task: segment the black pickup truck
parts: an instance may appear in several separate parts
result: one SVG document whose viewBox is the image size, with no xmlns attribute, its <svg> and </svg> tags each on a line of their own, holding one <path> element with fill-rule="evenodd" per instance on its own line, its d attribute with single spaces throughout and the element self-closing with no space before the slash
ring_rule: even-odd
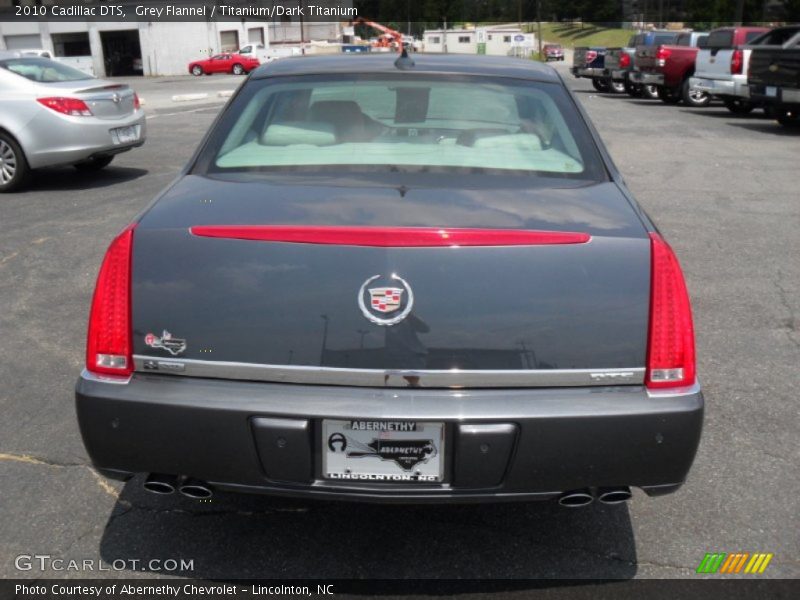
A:
<svg viewBox="0 0 800 600">
<path fill-rule="evenodd" d="M 778 122 L 787 127 L 800 128 L 800 25 L 775 28 L 759 40 L 759 44 L 753 47 L 749 65 L 748 83 L 751 99 L 772 108 Z"/>
</svg>

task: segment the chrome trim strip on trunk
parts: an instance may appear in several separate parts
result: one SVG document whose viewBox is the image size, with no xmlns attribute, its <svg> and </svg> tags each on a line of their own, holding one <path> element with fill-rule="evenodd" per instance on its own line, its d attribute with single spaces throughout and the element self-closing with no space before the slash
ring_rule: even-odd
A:
<svg viewBox="0 0 800 600">
<path fill-rule="evenodd" d="M 645 368 L 516 370 L 384 370 L 285 365 L 277 365 L 186 359 L 169 359 L 162 357 L 134 355 L 135 370 L 139 372 L 165 374 L 182 376 L 287 383 L 372 387 L 479 388 L 540 387 L 572 387 L 612 385 L 641 385 L 644 380 Z"/>
</svg>

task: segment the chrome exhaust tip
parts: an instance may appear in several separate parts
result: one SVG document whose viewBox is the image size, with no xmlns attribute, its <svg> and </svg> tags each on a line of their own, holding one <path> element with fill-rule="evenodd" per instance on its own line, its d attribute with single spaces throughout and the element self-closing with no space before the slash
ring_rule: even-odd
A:
<svg viewBox="0 0 800 600">
<path fill-rule="evenodd" d="M 213 497 L 213 489 L 204 482 L 196 479 L 186 478 L 178 488 L 180 493 L 189 498 L 196 499 L 207 499 Z"/>
<path fill-rule="evenodd" d="M 559 505 L 570 508 L 577 508 L 589 505 L 594 501 L 594 497 L 589 489 L 584 489 L 582 490 L 578 490 L 567 492 L 561 495 L 558 500 Z"/>
<path fill-rule="evenodd" d="M 168 495 L 175 492 L 177 483 L 177 477 L 170 475 L 153 473 L 155 474 L 149 474 L 144 483 L 143 486 L 146 491 L 156 494 L 163 495 Z"/>
<path fill-rule="evenodd" d="M 601 503 L 608 504 L 618 504 L 626 502 L 632 497 L 632 493 L 629 487 L 625 486 L 620 487 L 604 488 L 598 489 L 598 499 Z"/>
</svg>

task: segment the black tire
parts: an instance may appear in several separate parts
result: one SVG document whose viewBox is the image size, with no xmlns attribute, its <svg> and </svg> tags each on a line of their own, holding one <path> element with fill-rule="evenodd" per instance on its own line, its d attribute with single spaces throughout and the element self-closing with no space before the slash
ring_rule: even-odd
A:
<svg viewBox="0 0 800 600">
<path fill-rule="evenodd" d="M 646 99 L 655 99 L 659 98 L 658 92 L 658 88 L 653 85 L 641 85 L 641 96 Z"/>
<path fill-rule="evenodd" d="M 78 171 L 98 171 L 108 166 L 113 161 L 114 157 L 113 155 L 109 156 L 96 157 L 80 163 L 73 165 Z"/>
<path fill-rule="evenodd" d="M 196 76 L 200 76 L 204 74 L 204 72 L 203 68 L 199 65 L 194 65 L 191 70 L 192 75 Z"/>
<path fill-rule="evenodd" d="M 612 80 L 610 82 L 610 92 L 617 94 L 621 94 L 626 92 L 626 84 L 623 82 L 616 82 Z"/>
<path fill-rule="evenodd" d="M 746 115 L 752 112 L 755 107 L 750 101 L 739 98 L 723 98 L 723 103 L 730 112 L 737 115 Z"/>
<path fill-rule="evenodd" d="M 245 73 L 245 70 L 242 64 L 237 63 L 233 65 L 232 72 L 235 75 L 241 75 Z"/>
<path fill-rule="evenodd" d="M 24 154 L 21 148 L 13 137 L 5 133 L 0 131 L 0 193 L 10 192 L 19 189 L 28 181 L 31 171 Z"/>
<path fill-rule="evenodd" d="M 603 79 L 597 78 L 592 78 L 592 85 L 598 92 L 605 93 L 610 91 L 610 87 L 607 81 Z"/>
<path fill-rule="evenodd" d="M 711 97 L 708 93 L 695 90 L 692 90 L 688 78 L 682 83 L 681 96 L 684 104 L 690 107 L 699 108 L 705 107 L 709 105 L 711 101 Z"/>
<path fill-rule="evenodd" d="M 658 86 L 657 90 L 658 98 L 663 102 L 669 105 L 673 105 L 678 104 L 681 100 L 681 96 L 677 90 L 663 86 Z"/>
<path fill-rule="evenodd" d="M 784 108 L 778 108 L 776 111 L 776 120 L 783 126 L 790 129 L 800 129 L 800 110 L 791 110 Z"/>
<path fill-rule="evenodd" d="M 633 98 L 637 98 L 641 97 L 642 93 L 642 86 L 637 84 L 632 83 L 626 80 L 625 85 L 625 91 L 629 96 Z"/>
<path fill-rule="evenodd" d="M 777 113 L 774 105 L 770 104 L 764 104 L 762 107 L 765 117 L 772 119 L 776 119 Z"/>
</svg>

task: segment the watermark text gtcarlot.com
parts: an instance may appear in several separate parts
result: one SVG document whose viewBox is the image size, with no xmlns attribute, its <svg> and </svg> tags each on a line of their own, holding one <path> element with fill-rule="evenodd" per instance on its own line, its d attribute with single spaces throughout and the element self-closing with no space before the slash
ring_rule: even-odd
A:
<svg viewBox="0 0 800 600">
<path fill-rule="evenodd" d="M 14 563 L 16 569 L 20 571 L 63 571 L 86 572 L 121 571 L 131 570 L 140 571 L 178 572 L 194 570 L 194 559 L 178 559 L 166 558 L 140 559 L 134 558 L 116 559 L 108 563 L 98 559 L 65 559 L 46 554 L 21 554 L 16 557 Z"/>
</svg>

